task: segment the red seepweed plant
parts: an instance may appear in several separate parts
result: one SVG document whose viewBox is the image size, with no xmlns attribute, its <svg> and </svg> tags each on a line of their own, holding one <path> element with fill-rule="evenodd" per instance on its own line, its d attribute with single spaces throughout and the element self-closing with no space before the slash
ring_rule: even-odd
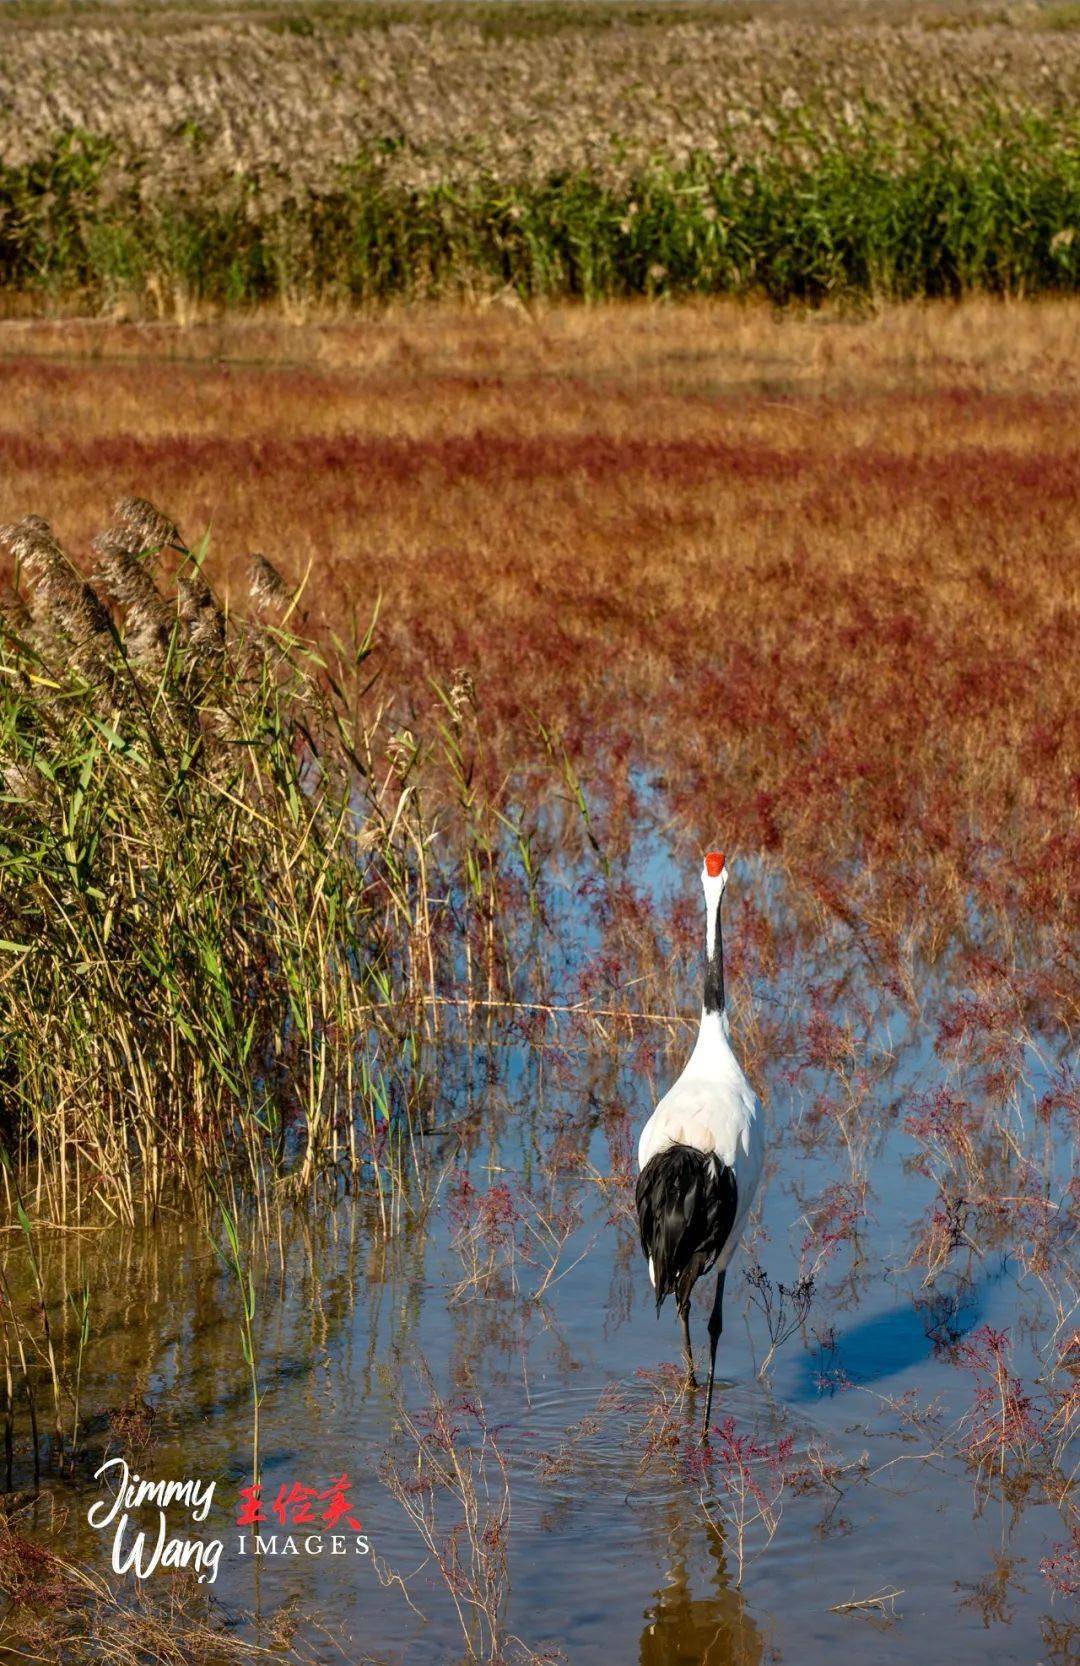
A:
<svg viewBox="0 0 1080 1666">
<path fill-rule="evenodd" d="M 771 1543 L 782 1519 L 784 1492 L 794 1473 L 794 1436 L 785 1436 L 773 1442 L 762 1442 L 752 1433 L 738 1433 L 733 1417 L 727 1417 L 713 1428 L 706 1458 L 708 1485 L 703 1485 L 697 1498 L 705 1519 L 722 1534 L 736 1562 L 735 1584 L 741 1586 L 748 1563 L 764 1552 Z"/>
<path fill-rule="evenodd" d="M 961 1422 L 961 1451 L 982 1478 L 1031 1469 L 1043 1453 L 1045 1418 L 1034 1397 L 1011 1368 L 1011 1344 L 1008 1332 L 984 1325 L 956 1347 L 957 1362 L 976 1376 L 974 1401 Z"/>
</svg>

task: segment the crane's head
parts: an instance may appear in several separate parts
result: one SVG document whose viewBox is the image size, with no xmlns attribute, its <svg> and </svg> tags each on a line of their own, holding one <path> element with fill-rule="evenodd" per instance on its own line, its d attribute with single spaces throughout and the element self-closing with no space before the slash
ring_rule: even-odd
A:
<svg viewBox="0 0 1080 1666">
<path fill-rule="evenodd" d="M 724 853 L 715 851 L 710 851 L 705 854 L 701 877 L 707 899 L 712 896 L 721 897 L 728 881 L 728 874 Z"/>
</svg>

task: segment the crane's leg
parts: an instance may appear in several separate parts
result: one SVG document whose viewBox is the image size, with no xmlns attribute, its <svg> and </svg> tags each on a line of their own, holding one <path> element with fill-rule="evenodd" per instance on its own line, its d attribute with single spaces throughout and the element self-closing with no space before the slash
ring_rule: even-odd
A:
<svg viewBox="0 0 1080 1666">
<path fill-rule="evenodd" d="M 722 1306 L 726 1275 L 726 1268 L 718 1273 L 716 1289 L 713 1306 L 708 1323 L 708 1329 L 710 1344 L 710 1356 L 707 1395 L 701 1437 L 704 1444 L 708 1439 L 711 1415 L 717 1343 L 722 1332 Z"/>
<path fill-rule="evenodd" d="M 687 1374 L 687 1384 L 691 1387 L 697 1387 L 694 1367 L 689 1324 L 689 1304 L 679 1310 L 682 1323 Z"/>
</svg>

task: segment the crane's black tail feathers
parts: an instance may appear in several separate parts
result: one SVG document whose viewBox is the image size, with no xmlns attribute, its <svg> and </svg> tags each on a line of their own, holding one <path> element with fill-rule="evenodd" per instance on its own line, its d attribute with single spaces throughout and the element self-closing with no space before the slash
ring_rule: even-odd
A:
<svg viewBox="0 0 1080 1666">
<path fill-rule="evenodd" d="M 635 1193 L 642 1250 L 651 1261 L 658 1313 L 665 1296 L 674 1293 L 680 1313 L 687 1308 L 694 1282 L 712 1267 L 731 1233 L 737 1211 L 737 1186 L 734 1171 L 712 1154 L 704 1154 L 690 1146 L 674 1144 L 651 1158 L 639 1176 Z"/>
</svg>

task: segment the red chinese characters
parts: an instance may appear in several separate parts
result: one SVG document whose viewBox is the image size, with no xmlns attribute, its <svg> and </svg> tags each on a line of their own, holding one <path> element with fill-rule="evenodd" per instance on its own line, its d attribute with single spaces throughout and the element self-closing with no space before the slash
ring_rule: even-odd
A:
<svg viewBox="0 0 1080 1666">
<path fill-rule="evenodd" d="M 362 1524 L 352 1513 L 349 1476 L 343 1473 L 331 1481 L 325 1492 L 297 1482 L 281 1483 L 272 1501 L 263 1500 L 261 1484 L 250 1484 L 241 1488 L 236 1523 L 237 1527 L 250 1527 L 272 1522 L 282 1527 L 335 1530 L 343 1523 L 358 1532 Z"/>
</svg>

